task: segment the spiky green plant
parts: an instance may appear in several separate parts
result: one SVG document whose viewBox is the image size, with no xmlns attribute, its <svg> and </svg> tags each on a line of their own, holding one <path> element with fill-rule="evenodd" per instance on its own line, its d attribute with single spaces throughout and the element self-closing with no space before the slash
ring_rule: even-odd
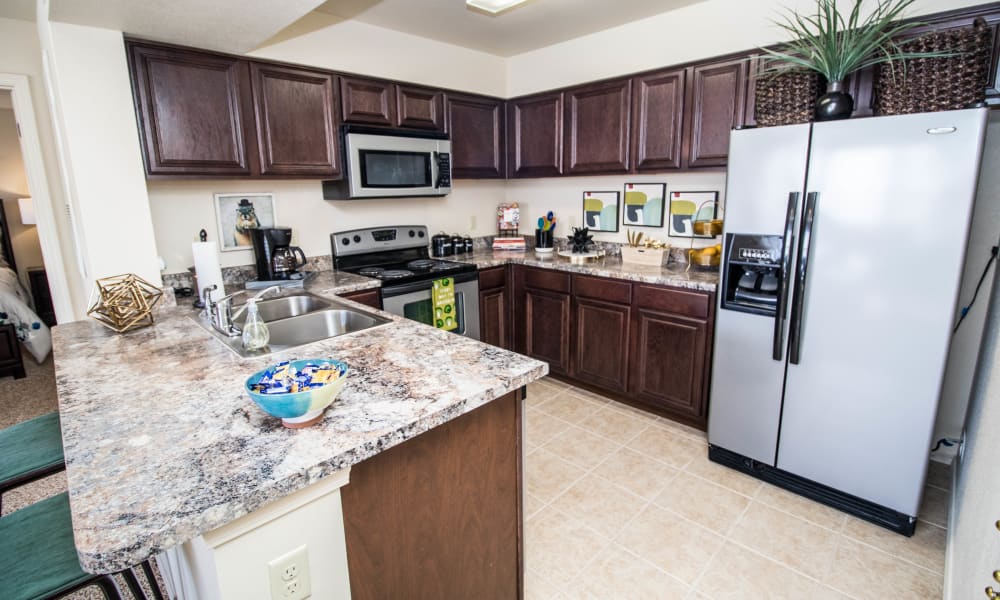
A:
<svg viewBox="0 0 1000 600">
<path fill-rule="evenodd" d="M 955 56 L 954 52 L 909 52 L 901 50 L 894 40 L 909 31 L 924 24 L 917 22 L 898 22 L 902 14 L 915 0 L 878 0 L 872 12 L 862 20 L 861 11 L 864 0 L 856 0 L 847 19 L 838 11 L 836 0 L 816 0 L 816 14 L 807 16 L 790 11 L 774 23 L 791 35 L 793 41 L 782 44 L 777 50 L 762 49 L 778 63 L 766 69 L 766 73 L 776 74 L 792 69 L 804 69 L 818 72 L 829 82 L 841 81 L 852 72 L 874 65 L 888 63 L 891 69 L 893 61 L 905 59 Z"/>
</svg>

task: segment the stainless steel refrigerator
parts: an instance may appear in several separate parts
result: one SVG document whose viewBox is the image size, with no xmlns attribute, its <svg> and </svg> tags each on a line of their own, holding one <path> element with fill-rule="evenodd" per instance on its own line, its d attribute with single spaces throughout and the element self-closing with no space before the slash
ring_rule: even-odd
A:
<svg viewBox="0 0 1000 600">
<path fill-rule="evenodd" d="M 934 422 L 954 320 L 985 132 L 988 108 L 733 131 L 731 139 L 727 183 L 723 260 L 719 290 L 707 437 L 712 459 L 908 535 L 912 534 L 921 499 Z"/>
</svg>

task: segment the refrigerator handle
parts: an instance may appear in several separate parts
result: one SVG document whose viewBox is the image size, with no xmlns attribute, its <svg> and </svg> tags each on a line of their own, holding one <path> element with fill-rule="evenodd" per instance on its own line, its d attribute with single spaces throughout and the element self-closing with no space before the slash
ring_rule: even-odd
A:
<svg viewBox="0 0 1000 600">
<path fill-rule="evenodd" d="M 773 339 L 772 359 L 776 361 L 783 361 L 783 349 L 785 341 L 786 320 L 789 286 L 791 275 L 791 262 L 792 248 L 794 244 L 794 226 L 800 196 L 800 192 L 789 192 L 782 248 L 781 268 L 782 276 L 781 288 L 776 309 Z"/>
<path fill-rule="evenodd" d="M 793 302 L 791 312 L 789 355 L 790 364 L 799 364 L 801 353 L 801 343 L 804 297 L 810 250 L 810 246 L 813 224 L 815 219 L 816 205 L 819 194 L 818 192 L 811 192 L 807 194 L 805 210 L 800 231 L 798 253 L 798 265 L 795 277 L 795 287 L 793 293 Z"/>
</svg>

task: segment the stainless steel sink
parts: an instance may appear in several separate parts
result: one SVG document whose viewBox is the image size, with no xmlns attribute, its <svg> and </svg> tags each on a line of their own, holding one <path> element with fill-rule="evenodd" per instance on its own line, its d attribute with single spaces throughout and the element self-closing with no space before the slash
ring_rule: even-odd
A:
<svg viewBox="0 0 1000 600">
<path fill-rule="evenodd" d="M 262 356 L 318 341 L 360 331 L 390 322 L 390 320 L 367 312 L 355 309 L 341 302 L 307 294 L 301 293 L 258 301 L 259 311 L 270 332 L 270 341 L 265 349 L 258 351 L 244 351 L 241 336 L 229 337 L 214 329 L 206 316 L 193 317 L 197 323 L 239 355 L 244 356 Z M 245 319 L 245 312 L 233 321 L 240 327 Z"/>
<path fill-rule="evenodd" d="M 257 301 L 258 312 L 263 320 L 268 323 L 330 308 L 332 301 L 309 294 L 297 294 L 280 297 L 265 299 Z M 234 321 L 239 327 L 245 322 L 246 311 L 242 311 Z M 243 306 L 234 306 L 233 311 L 241 310 Z"/>
</svg>

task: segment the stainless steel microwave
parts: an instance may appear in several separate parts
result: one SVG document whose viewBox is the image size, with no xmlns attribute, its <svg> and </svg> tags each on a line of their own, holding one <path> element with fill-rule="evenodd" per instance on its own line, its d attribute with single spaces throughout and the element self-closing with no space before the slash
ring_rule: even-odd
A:
<svg viewBox="0 0 1000 600">
<path fill-rule="evenodd" d="M 324 198 L 334 200 L 398 197 L 443 196 L 451 192 L 451 144 L 448 135 L 434 132 L 419 132 L 346 125 L 342 127 L 344 175 L 341 181 L 323 181 Z"/>
</svg>

